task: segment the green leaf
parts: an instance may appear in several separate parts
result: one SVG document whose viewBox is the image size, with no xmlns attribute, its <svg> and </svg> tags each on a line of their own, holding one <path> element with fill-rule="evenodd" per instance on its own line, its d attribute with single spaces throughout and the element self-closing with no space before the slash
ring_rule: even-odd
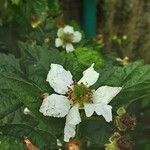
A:
<svg viewBox="0 0 150 150">
<path fill-rule="evenodd" d="M 11 72 L 15 73 L 20 74 L 22 73 L 19 65 L 19 60 L 14 57 L 15 56 L 8 54 L 10 55 L 0 54 L 0 61 L 1 59 L 0 64 L 0 72 L 7 72 L 5 71 L 10 72 Z M 9 88 L 8 85 L 7 85 L 5 80 L 2 74 L 0 73 L 0 89 L 7 89 Z"/>
<path fill-rule="evenodd" d="M 52 91 L 51 90 L 49 85 L 46 81 L 46 79 L 48 72 L 50 68 L 50 64 L 52 63 L 63 64 L 64 62 L 64 58 L 60 55 L 58 51 L 51 51 L 46 48 L 47 47 L 35 46 L 32 47 L 32 46 L 26 43 L 21 43 L 20 41 L 19 46 L 21 50 L 22 59 L 21 60 L 21 65 L 23 66 L 25 74 L 29 77 L 28 78 L 32 80 L 33 81 L 44 90 L 48 92 Z"/>
<path fill-rule="evenodd" d="M 9 85 L 13 92 L 20 101 L 25 104 L 38 119 L 42 121 L 49 126 L 49 129 L 53 134 L 58 135 L 62 133 L 64 125 L 64 121 L 61 119 L 57 119 L 48 117 L 44 117 L 39 111 L 40 105 L 41 107 L 41 102 L 39 98 L 40 93 L 42 92 L 38 87 L 31 83 L 23 79 L 18 76 L 14 76 L 13 74 L 6 74 L 5 72 L 5 78 L 7 81 L 8 85 Z"/>
<path fill-rule="evenodd" d="M 99 85 L 106 85 L 119 86 L 123 86 L 125 82 L 126 83 L 129 79 L 129 78 L 132 74 L 138 67 L 143 66 L 143 63 L 140 61 L 138 61 L 127 65 L 123 67 L 119 66 L 115 66 L 111 64 L 107 64 L 107 63 L 100 68 L 98 72 L 99 72 L 100 76 L 99 79 L 96 84 Z"/>
<path fill-rule="evenodd" d="M 0 149 L 3 150 L 26 150 L 25 144 L 23 144 L 23 141 L 14 137 L 10 137 L 2 135 L 0 135 Z"/>
<path fill-rule="evenodd" d="M 104 145 L 108 140 L 109 136 L 113 133 L 113 130 L 111 126 L 110 127 L 110 123 L 105 122 L 104 119 L 100 118 L 96 116 L 95 120 L 94 118 L 90 118 L 82 121 L 79 127 L 79 132 L 78 130 L 79 135 L 79 139 L 80 139 L 82 143 L 83 149 L 87 150 L 88 148 L 88 150 L 92 149 L 97 150 L 101 148 L 102 150 L 104 146 Z"/>
<path fill-rule="evenodd" d="M 23 106 L 23 104 L 19 101 L 18 101 L 16 96 L 11 92 L 10 91 L 6 91 L 2 90 L 1 92 L 0 90 L 0 125 L 2 125 L 8 123 L 12 123 L 15 117 L 17 112 L 15 112 Z"/>
<path fill-rule="evenodd" d="M 47 130 L 51 133 L 58 135 L 62 134 L 64 126 L 64 119 L 57 119 L 49 117 L 45 117 L 39 112 L 39 108 L 40 108 L 42 102 L 39 97 L 41 94 L 42 93 L 46 92 L 42 90 L 41 87 L 40 87 L 32 81 L 27 79 L 27 77 L 23 74 L 19 72 L 19 73 L 17 72 L 15 67 L 14 66 L 12 70 L 10 66 L 6 64 L 5 65 L 1 65 L 0 70 L 0 77 L 2 77 L 5 82 L 5 85 L 7 85 L 7 89 L 9 89 L 15 97 L 27 107 L 31 110 L 31 111 L 38 119 L 46 124 L 48 129 Z M 0 64 L 4 64 L 3 59 L 2 60 L 0 63 Z M 7 56 L 8 58 L 10 57 L 8 56 Z M 18 70 L 20 71 L 19 68 Z M 13 62 L 12 63 L 13 65 Z"/>
<path fill-rule="evenodd" d="M 29 137 L 27 138 L 31 139 L 32 143 L 38 147 L 42 150 L 48 149 L 51 150 L 56 150 L 57 148 L 57 144 L 55 136 L 54 136 L 49 133 L 45 131 L 39 130 L 38 128 L 34 128 L 27 125 L 21 124 L 7 124 L 4 126 L 0 126 L 0 129 L 1 135 L 4 135 L 8 137 L 10 136 L 11 137 L 16 137 L 14 138 L 18 139 L 23 142 L 24 137 Z"/>
<path fill-rule="evenodd" d="M 123 105 L 127 105 L 135 100 L 137 100 L 144 96 L 148 96 L 150 92 L 150 65 L 144 65 L 142 62 L 138 61 L 137 62 L 131 63 L 130 64 L 125 66 L 126 67 L 111 66 L 113 65 L 105 66 L 99 70 L 100 76 L 99 80 L 98 81 L 94 87 L 97 89 L 100 86 L 106 85 L 113 86 L 119 86 L 123 87 L 122 91 L 111 101 L 111 103 L 114 107 L 116 109 L 121 106 Z"/>
</svg>

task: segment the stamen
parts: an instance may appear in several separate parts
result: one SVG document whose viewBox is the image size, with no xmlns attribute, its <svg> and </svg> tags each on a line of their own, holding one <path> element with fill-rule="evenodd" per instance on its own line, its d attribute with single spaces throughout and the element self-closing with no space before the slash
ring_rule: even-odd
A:
<svg viewBox="0 0 150 150">
<path fill-rule="evenodd" d="M 92 98 L 93 94 L 92 90 L 82 83 L 80 84 L 78 84 L 75 80 L 71 86 L 73 88 L 68 87 L 68 91 L 67 93 L 68 99 L 73 103 L 71 104 L 76 104 L 76 103 L 80 104 L 81 107 L 85 106 L 82 104 L 87 103 L 92 103 Z"/>
</svg>

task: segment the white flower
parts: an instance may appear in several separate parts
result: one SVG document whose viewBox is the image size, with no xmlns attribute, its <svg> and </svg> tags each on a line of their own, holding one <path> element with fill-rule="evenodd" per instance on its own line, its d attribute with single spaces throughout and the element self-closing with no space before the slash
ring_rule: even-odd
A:
<svg viewBox="0 0 150 150">
<path fill-rule="evenodd" d="M 78 82 L 74 82 L 72 78 L 72 74 L 64 69 L 63 66 L 56 64 L 51 64 L 51 68 L 48 74 L 46 79 L 57 94 L 53 94 L 45 98 L 40 108 L 40 112 L 45 116 L 60 117 L 65 117 L 66 115 L 66 122 L 64 132 L 64 141 L 68 142 L 70 138 L 75 136 L 75 131 L 76 125 L 80 123 L 81 121 L 80 112 L 79 114 L 79 109 L 84 109 L 86 116 L 88 117 L 92 116 L 95 111 L 97 115 L 102 115 L 105 119 L 108 122 L 112 121 L 112 106 L 108 105 L 111 100 L 120 92 L 122 88 L 120 87 L 113 87 L 105 85 L 100 87 L 96 90 L 92 90 L 90 87 L 94 84 L 95 84 L 99 77 L 99 73 L 97 73 L 94 69 L 94 64 L 91 65 L 88 69 L 83 72 L 83 76 Z M 72 32 L 72 31 L 71 27 L 68 31 L 68 32 Z"/>
<path fill-rule="evenodd" d="M 80 32 L 76 31 L 74 31 L 73 27 L 72 27 L 68 25 L 67 25 L 63 28 L 58 29 L 58 30 L 57 34 L 58 38 L 56 38 L 55 42 L 55 46 L 57 47 L 61 47 L 65 48 L 67 52 L 71 52 L 74 51 L 74 47 L 73 47 L 72 43 L 78 43 L 81 39 L 82 36 Z"/>
</svg>

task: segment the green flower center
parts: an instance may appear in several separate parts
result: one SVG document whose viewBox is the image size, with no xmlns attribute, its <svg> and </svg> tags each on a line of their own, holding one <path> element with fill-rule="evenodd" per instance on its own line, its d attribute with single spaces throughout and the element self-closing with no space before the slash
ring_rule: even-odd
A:
<svg viewBox="0 0 150 150">
<path fill-rule="evenodd" d="M 80 108 L 83 108 L 85 102 L 86 103 L 92 103 L 92 94 L 93 94 L 91 89 L 89 88 L 85 85 L 81 83 L 81 84 L 74 83 L 73 86 L 73 88 L 69 88 L 69 90 L 67 94 L 68 95 L 68 99 L 73 103 L 71 104 L 79 104 Z"/>
<path fill-rule="evenodd" d="M 64 43 L 64 44 L 71 43 L 72 43 L 73 39 L 73 34 L 66 33 L 64 34 L 63 35 L 61 38 Z"/>
</svg>

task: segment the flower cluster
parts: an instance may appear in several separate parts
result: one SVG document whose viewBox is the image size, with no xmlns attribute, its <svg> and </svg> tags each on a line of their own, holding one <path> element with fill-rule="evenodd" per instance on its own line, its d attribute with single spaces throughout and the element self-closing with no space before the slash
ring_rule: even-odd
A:
<svg viewBox="0 0 150 150">
<path fill-rule="evenodd" d="M 83 72 L 83 76 L 78 82 L 74 82 L 72 78 L 73 78 L 71 73 L 70 71 L 66 71 L 61 65 L 57 64 L 51 64 L 51 68 L 48 74 L 46 79 L 57 94 L 52 94 L 48 96 L 44 99 L 42 104 L 40 108 L 40 112 L 45 116 L 60 117 L 65 117 L 66 115 L 66 122 L 64 132 L 64 141 L 68 142 L 70 138 L 75 136 L 75 131 L 76 125 L 80 123 L 81 119 L 79 111 L 80 109 L 84 109 L 85 113 L 87 117 L 91 117 L 92 116 L 94 112 L 98 115 L 102 115 L 105 119 L 108 122 L 112 121 L 112 106 L 109 105 L 109 102 L 120 92 L 122 88 L 120 87 L 113 87 L 105 85 L 100 87 L 96 90 L 91 88 L 92 85 L 95 84 L 99 77 L 99 73 L 94 70 L 94 64 L 93 64 L 87 69 Z"/>
</svg>

